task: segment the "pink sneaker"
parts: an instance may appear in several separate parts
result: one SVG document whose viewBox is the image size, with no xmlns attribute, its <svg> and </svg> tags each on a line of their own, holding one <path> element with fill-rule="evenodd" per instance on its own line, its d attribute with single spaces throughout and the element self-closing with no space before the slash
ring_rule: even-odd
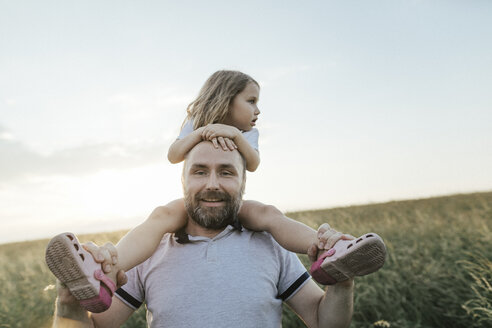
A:
<svg viewBox="0 0 492 328">
<path fill-rule="evenodd" d="M 313 278 L 319 283 L 325 285 L 331 285 L 358 276 L 363 276 L 376 271 L 382 267 L 385 261 L 386 253 L 386 248 L 382 239 L 376 233 L 369 233 L 353 240 L 339 240 L 333 247 L 335 251 L 334 255 L 328 257 L 329 252 L 325 252 L 317 261 L 312 264 L 310 272 Z"/>
<path fill-rule="evenodd" d="M 106 310 L 110 307 L 116 286 L 109 278 L 105 276 L 101 268 L 101 264 L 94 261 L 92 254 L 86 251 L 80 244 L 74 234 L 70 233 L 63 233 L 54 237 L 49 243 L 47 247 L 45 256 L 47 265 L 54 275 L 63 283 L 67 286 L 71 293 L 80 303 L 83 308 L 94 313 L 102 312 Z"/>
</svg>

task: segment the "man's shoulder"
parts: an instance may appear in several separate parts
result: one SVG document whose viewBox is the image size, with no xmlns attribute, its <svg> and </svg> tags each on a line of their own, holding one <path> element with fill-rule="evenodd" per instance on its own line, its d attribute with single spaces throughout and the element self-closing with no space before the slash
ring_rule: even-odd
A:
<svg viewBox="0 0 492 328">
<path fill-rule="evenodd" d="M 242 235 L 240 236 L 249 236 L 249 238 L 269 239 L 273 239 L 274 240 L 271 234 L 265 231 L 256 231 L 252 230 L 242 227 L 241 230 L 236 231 Z"/>
<path fill-rule="evenodd" d="M 173 247 L 177 244 L 176 240 L 175 235 L 174 233 L 165 233 L 162 238 L 159 244 L 152 255 L 145 261 L 140 265 L 143 265 L 147 264 L 156 258 L 160 258 L 166 251 L 168 249 Z"/>
<path fill-rule="evenodd" d="M 282 247 L 274 238 L 270 233 L 263 231 L 257 232 L 259 231 L 254 231 L 243 228 L 243 231 L 240 233 L 245 235 L 245 237 L 250 238 L 254 241 L 253 245 L 256 245 L 258 248 L 270 250 L 278 254 L 283 253 L 291 253 Z"/>
</svg>

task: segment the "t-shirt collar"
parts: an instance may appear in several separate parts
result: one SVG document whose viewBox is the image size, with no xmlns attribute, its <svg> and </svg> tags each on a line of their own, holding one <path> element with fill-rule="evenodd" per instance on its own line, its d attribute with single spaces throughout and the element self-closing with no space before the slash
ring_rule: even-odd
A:
<svg viewBox="0 0 492 328">
<path fill-rule="evenodd" d="M 242 227 L 240 223 L 236 224 L 238 225 L 229 225 L 222 231 L 214 237 L 210 238 L 202 236 L 194 236 L 188 235 L 184 230 L 178 231 L 180 232 L 175 233 L 175 238 L 178 243 L 183 244 L 204 241 L 208 242 L 209 241 L 216 241 L 228 236 L 235 230 L 242 231 Z"/>
</svg>

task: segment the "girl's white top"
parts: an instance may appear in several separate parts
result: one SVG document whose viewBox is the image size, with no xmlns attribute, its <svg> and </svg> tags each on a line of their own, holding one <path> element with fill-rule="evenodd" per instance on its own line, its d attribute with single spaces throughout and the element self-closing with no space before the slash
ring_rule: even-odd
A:
<svg viewBox="0 0 492 328">
<path fill-rule="evenodd" d="M 254 149 L 258 151 L 259 149 L 258 145 L 259 133 L 258 129 L 254 128 L 253 128 L 249 131 L 242 131 L 241 130 L 242 134 L 249 143 Z M 190 119 L 185 122 L 178 137 L 178 139 L 182 139 L 189 135 L 190 133 L 194 131 L 193 126 L 193 119 Z"/>
</svg>

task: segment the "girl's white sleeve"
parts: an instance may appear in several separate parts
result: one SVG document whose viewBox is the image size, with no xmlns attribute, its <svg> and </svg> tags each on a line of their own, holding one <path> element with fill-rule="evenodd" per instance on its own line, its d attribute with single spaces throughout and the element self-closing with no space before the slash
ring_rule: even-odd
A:
<svg viewBox="0 0 492 328">
<path fill-rule="evenodd" d="M 177 139 L 183 139 L 194 131 L 193 126 L 193 120 L 187 120 L 183 126 Z"/>
<path fill-rule="evenodd" d="M 248 142 L 255 150 L 259 151 L 258 138 L 259 140 L 259 133 L 258 129 L 254 128 L 249 131 L 243 132 L 243 135 Z"/>
</svg>

